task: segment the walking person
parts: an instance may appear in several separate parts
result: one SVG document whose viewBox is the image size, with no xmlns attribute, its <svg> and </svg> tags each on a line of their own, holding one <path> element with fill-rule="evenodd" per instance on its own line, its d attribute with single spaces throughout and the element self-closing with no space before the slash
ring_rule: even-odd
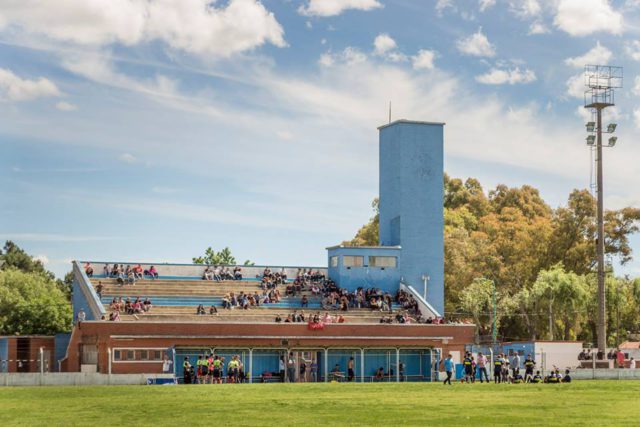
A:
<svg viewBox="0 0 640 427">
<path fill-rule="evenodd" d="M 354 359 L 355 358 L 351 357 L 348 362 L 348 374 L 347 378 L 348 382 L 354 381 L 353 380 L 355 375 L 354 370 Z"/>
<path fill-rule="evenodd" d="M 447 384 L 452 385 L 451 380 L 453 372 L 454 366 L 454 365 L 451 354 L 449 354 L 445 360 L 443 362 L 445 370 L 445 372 L 447 376 L 443 383 L 445 385 Z"/>
</svg>

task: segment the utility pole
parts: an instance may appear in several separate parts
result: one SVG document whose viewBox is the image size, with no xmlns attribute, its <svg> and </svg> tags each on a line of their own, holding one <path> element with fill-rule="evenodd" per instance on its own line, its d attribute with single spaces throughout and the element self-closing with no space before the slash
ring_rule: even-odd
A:
<svg viewBox="0 0 640 427">
<path fill-rule="evenodd" d="M 603 161 L 602 124 L 602 112 L 606 108 L 614 105 L 614 88 L 622 88 L 622 68 L 618 67 L 595 65 L 586 65 L 585 70 L 585 84 L 587 88 L 585 92 L 585 108 L 590 109 L 596 116 L 596 123 L 592 122 L 586 123 L 587 131 L 591 133 L 595 131 L 596 135 L 588 135 L 587 144 L 592 147 L 595 141 L 597 184 L 597 235 L 596 248 L 598 291 L 597 342 L 599 358 L 603 357 L 606 352 L 607 337 L 606 332 L 606 296 L 604 252 L 605 248 L 604 215 Z M 606 133 L 613 133 L 618 125 L 614 123 L 608 125 Z M 608 147 L 614 147 L 617 141 L 617 137 L 610 137 Z"/>
<path fill-rule="evenodd" d="M 493 284 L 492 293 L 493 312 L 492 333 L 492 343 L 495 347 L 497 340 L 497 301 L 496 288 L 496 284 L 494 280 L 492 280 L 492 286 Z"/>
</svg>

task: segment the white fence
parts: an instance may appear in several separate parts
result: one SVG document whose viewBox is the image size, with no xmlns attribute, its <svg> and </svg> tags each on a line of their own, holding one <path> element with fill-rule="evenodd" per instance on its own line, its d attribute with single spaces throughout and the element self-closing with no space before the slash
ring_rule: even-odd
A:
<svg viewBox="0 0 640 427">
<path fill-rule="evenodd" d="M 74 385 L 78 386 L 83 385 L 146 385 L 149 378 L 173 378 L 173 374 L 117 374 L 83 373 L 0 373 L 0 386 L 51 386 Z"/>
<path fill-rule="evenodd" d="M 640 369 L 576 369 L 571 372 L 572 379 L 604 379 L 627 380 L 640 380 Z"/>
</svg>

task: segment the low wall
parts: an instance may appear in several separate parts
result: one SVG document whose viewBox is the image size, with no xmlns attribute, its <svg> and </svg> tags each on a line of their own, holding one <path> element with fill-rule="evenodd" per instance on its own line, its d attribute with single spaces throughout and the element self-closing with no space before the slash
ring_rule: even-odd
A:
<svg viewBox="0 0 640 427">
<path fill-rule="evenodd" d="M 571 372 L 571 377 L 574 379 L 599 379 L 640 380 L 640 369 L 576 369 Z"/>
<path fill-rule="evenodd" d="M 0 373 L 0 386 L 51 386 L 74 385 L 78 386 L 83 385 L 146 385 L 148 378 L 173 378 L 172 374 L 111 374 L 113 375 L 94 373 L 48 373 L 44 374 L 34 373 Z"/>
</svg>

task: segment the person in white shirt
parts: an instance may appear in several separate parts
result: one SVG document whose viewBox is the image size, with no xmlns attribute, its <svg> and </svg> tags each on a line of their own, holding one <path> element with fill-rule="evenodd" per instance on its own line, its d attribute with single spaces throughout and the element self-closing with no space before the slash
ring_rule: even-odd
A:
<svg viewBox="0 0 640 427">
<path fill-rule="evenodd" d="M 513 373 L 513 377 L 515 378 L 519 373 L 520 365 L 520 357 L 517 351 L 512 359 L 511 365 Z"/>
<path fill-rule="evenodd" d="M 636 369 L 636 362 L 634 358 L 633 357 L 630 359 L 630 363 L 629 368 L 632 369 Z"/>
</svg>

